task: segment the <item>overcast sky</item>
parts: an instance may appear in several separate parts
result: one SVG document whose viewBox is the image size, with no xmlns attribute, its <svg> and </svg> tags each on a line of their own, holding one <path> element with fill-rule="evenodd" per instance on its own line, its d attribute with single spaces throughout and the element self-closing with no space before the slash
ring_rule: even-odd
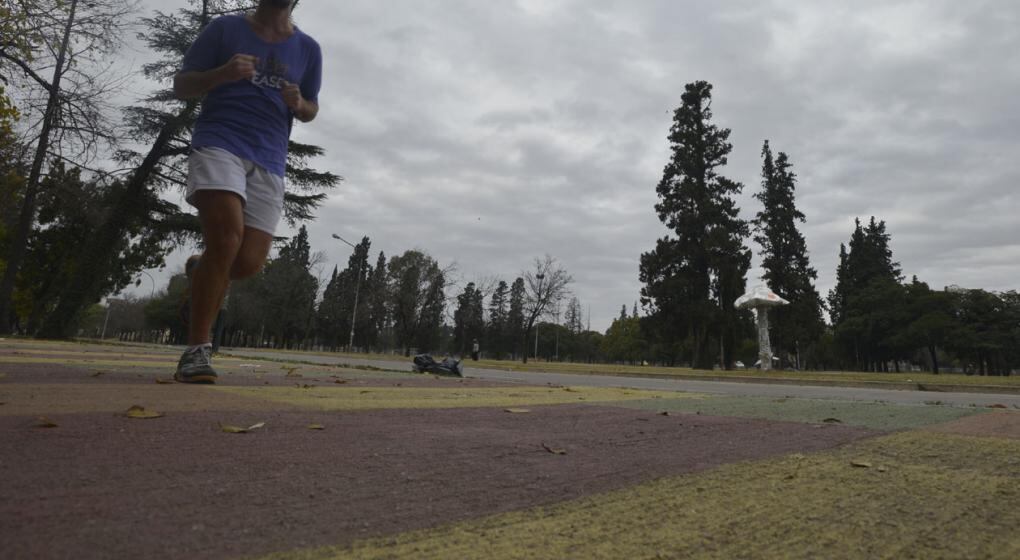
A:
<svg viewBox="0 0 1020 560">
<path fill-rule="evenodd" d="M 951 284 L 995 290 L 1020 289 L 1020 239 L 1017 153 L 1020 142 L 1020 6 L 1013 1 L 908 1 L 730 0 L 723 2 L 668 0 L 503 0 L 496 2 L 469 0 L 301 0 L 295 23 L 319 41 L 325 59 L 319 118 L 295 127 L 295 139 L 323 146 L 328 154 L 314 163 L 347 178 L 308 226 L 313 249 L 326 251 L 327 267 L 346 261 L 350 250 L 329 237 L 334 232 L 353 241 L 366 234 L 388 256 L 413 248 L 425 250 L 445 266 L 456 261 L 460 283 L 495 275 L 509 282 L 546 252 L 558 259 L 574 278 L 573 292 L 591 312 L 591 328 L 604 331 L 623 303 L 630 307 L 639 296 L 638 262 L 666 232 L 654 213 L 655 189 L 669 156 L 666 134 L 686 83 L 704 79 L 714 84 L 714 123 L 732 129 L 733 152 L 723 174 L 746 185 L 738 201 L 745 219 L 757 213 L 761 143 L 769 138 L 774 150 L 787 152 L 799 176 L 797 203 L 808 219 L 803 226 L 823 297 L 833 285 L 839 244 L 849 239 L 855 217 L 885 219 L 902 270 L 938 288 Z M 184 0 L 144 0 L 143 11 L 176 9 Z M 759 282 L 760 269 L 754 268 L 748 286 Z"/>
</svg>

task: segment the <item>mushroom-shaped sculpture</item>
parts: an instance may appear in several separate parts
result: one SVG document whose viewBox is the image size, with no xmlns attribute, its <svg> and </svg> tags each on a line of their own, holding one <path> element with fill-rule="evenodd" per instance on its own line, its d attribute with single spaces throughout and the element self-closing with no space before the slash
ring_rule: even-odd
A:
<svg viewBox="0 0 1020 560">
<path fill-rule="evenodd" d="M 768 309 L 790 303 L 773 292 L 765 285 L 759 285 L 736 300 L 735 307 L 742 309 L 754 309 L 756 314 L 758 330 L 760 366 L 762 370 L 771 370 L 772 354 L 769 336 Z"/>
</svg>

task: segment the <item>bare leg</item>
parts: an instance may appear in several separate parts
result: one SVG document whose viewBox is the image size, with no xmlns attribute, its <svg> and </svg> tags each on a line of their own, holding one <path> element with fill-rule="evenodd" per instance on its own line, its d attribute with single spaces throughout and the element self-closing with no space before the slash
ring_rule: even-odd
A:
<svg viewBox="0 0 1020 560">
<path fill-rule="evenodd" d="M 195 203 L 198 208 L 203 231 L 205 250 L 193 274 L 191 284 L 191 314 L 189 326 L 188 344 L 192 346 L 210 343 L 212 324 L 221 305 L 230 278 L 230 274 L 243 243 L 245 233 L 242 200 L 238 195 L 227 191 L 206 190 L 195 193 Z"/>
<path fill-rule="evenodd" d="M 265 262 L 272 244 L 273 237 L 269 233 L 245 226 L 242 244 L 233 263 L 230 273 L 230 279 L 235 280 L 247 278 L 255 275 L 260 271 Z"/>
</svg>

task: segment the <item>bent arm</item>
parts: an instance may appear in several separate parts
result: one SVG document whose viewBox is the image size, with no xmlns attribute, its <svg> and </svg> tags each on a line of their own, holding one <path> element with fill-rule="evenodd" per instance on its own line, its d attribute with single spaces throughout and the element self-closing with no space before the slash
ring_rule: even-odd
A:
<svg viewBox="0 0 1020 560">
<path fill-rule="evenodd" d="M 307 100 L 302 100 L 300 108 L 294 112 L 295 118 L 304 123 L 310 122 L 315 119 L 319 110 L 319 105 L 315 102 Z"/>
<path fill-rule="evenodd" d="M 174 78 L 174 82 L 173 86 L 174 92 L 178 99 L 185 100 L 203 96 L 212 90 L 228 81 L 224 75 L 221 68 L 217 68 L 212 70 L 184 72 L 177 74 Z"/>
</svg>

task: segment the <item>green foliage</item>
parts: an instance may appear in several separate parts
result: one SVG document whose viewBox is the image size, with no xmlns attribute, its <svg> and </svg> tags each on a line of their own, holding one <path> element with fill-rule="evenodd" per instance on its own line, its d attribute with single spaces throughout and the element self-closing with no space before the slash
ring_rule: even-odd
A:
<svg viewBox="0 0 1020 560">
<path fill-rule="evenodd" d="M 672 154 L 657 189 L 659 200 L 655 207 L 660 219 L 674 234 L 658 240 L 654 250 L 641 256 L 642 303 L 659 319 L 655 324 L 659 326 L 669 325 L 665 338 L 686 338 L 690 351 L 689 360 L 695 367 L 709 368 L 716 362 L 717 350 L 722 347 L 722 361 L 727 368 L 731 366 L 741 315 L 732 305 L 744 291 L 746 273 L 750 265 L 750 253 L 743 243 L 749 232 L 747 223 L 739 218 L 738 209 L 733 198 L 741 192 L 742 185 L 719 174 L 732 148 L 728 141 L 730 131 L 711 124 L 711 85 L 704 81 L 687 84 L 682 105 L 675 112 L 669 138 Z"/>
<path fill-rule="evenodd" d="M 28 321 L 20 325 L 29 333 L 37 332 L 46 314 L 54 309 L 62 296 L 65 286 L 88 265 L 80 256 L 82 241 L 93 236 L 109 211 L 111 200 L 119 196 L 123 185 L 119 183 L 106 184 L 84 179 L 79 168 L 68 168 L 59 160 L 51 165 L 50 173 L 40 184 L 37 227 L 30 235 L 25 259 L 16 284 L 15 299 L 18 316 Z M 149 228 L 133 228 L 130 236 L 119 239 L 111 249 L 119 255 L 114 267 L 100 280 L 99 289 L 106 293 L 114 293 L 125 287 L 136 277 L 139 270 L 155 267 L 162 262 L 166 239 L 163 232 Z M 70 328 L 76 332 L 76 326 L 71 323 Z"/>
<path fill-rule="evenodd" d="M 601 343 L 601 350 L 604 358 L 613 363 L 626 363 L 633 364 L 642 362 L 648 345 L 642 336 L 641 319 L 636 317 L 623 317 L 615 320 L 606 333 Z"/>
<path fill-rule="evenodd" d="M 310 338 L 312 332 L 318 281 L 310 272 L 312 264 L 306 229 L 302 226 L 298 234 L 280 248 L 278 256 L 270 260 L 258 275 L 232 284 L 227 303 L 227 340 L 237 339 L 254 341 L 257 346 L 271 345 L 278 348 L 290 348 L 302 344 Z"/>
<path fill-rule="evenodd" d="M 145 325 L 148 330 L 169 330 L 171 334 L 169 340 L 177 344 L 183 344 L 187 342 L 187 329 L 181 318 L 181 305 L 185 302 L 188 283 L 187 276 L 182 272 L 171 277 L 166 290 L 158 294 L 152 299 L 146 302 L 144 309 Z"/>
<path fill-rule="evenodd" d="M 513 281 L 510 289 L 508 314 L 507 319 L 507 327 L 505 333 L 507 338 L 505 342 L 507 350 L 515 355 L 519 356 L 526 353 L 526 349 L 522 344 L 522 337 L 524 336 L 525 316 L 524 306 L 525 304 L 525 284 L 523 278 L 519 277 Z"/>
<path fill-rule="evenodd" d="M 780 151 L 775 160 L 767 140 L 762 149 L 762 190 L 754 196 L 763 204 L 754 221 L 755 240 L 761 247 L 763 278 L 771 289 L 789 301 L 789 305 L 776 308 L 770 312 L 770 336 L 776 355 L 786 358 L 787 362 L 810 362 L 799 358 L 810 357 L 812 348 L 824 330 L 821 299 L 813 283 L 818 275 L 809 263 L 806 241 L 797 228 L 797 222 L 806 222 L 804 214 L 797 209 L 795 202 L 796 176 L 786 154 Z"/>
<path fill-rule="evenodd" d="M 464 354 L 470 350 L 474 340 L 483 341 L 485 329 L 484 314 L 484 298 L 482 292 L 476 288 L 474 282 L 469 282 L 461 294 L 457 296 L 457 307 L 454 313 L 454 351 L 460 354 Z"/>
<path fill-rule="evenodd" d="M 486 331 L 486 338 L 488 355 L 500 359 L 511 352 L 512 346 L 507 343 L 513 340 L 506 335 L 509 328 L 509 287 L 506 282 L 501 280 L 496 287 L 491 297 L 488 309 L 489 313 L 489 321 Z"/>
<path fill-rule="evenodd" d="M 572 297 L 568 303 L 565 314 L 565 327 L 573 334 L 578 334 L 585 330 L 584 321 L 584 312 L 582 308 L 580 300 L 576 297 Z"/>
<path fill-rule="evenodd" d="M 864 228 L 857 219 L 847 252 L 845 244 L 841 246 L 836 285 L 829 294 L 829 302 L 836 343 L 841 349 L 844 364 L 859 370 L 883 371 L 890 360 L 897 363 L 906 351 L 903 337 L 894 337 L 895 332 L 906 325 L 908 320 L 904 304 L 904 293 L 898 263 L 893 261 L 889 235 L 884 222 L 872 218 Z"/>
<path fill-rule="evenodd" d="M 443 314 L 445 309 L 445 298 L 444 291 L 446 280 L 445 274 L 434 259 L 422 251 L 412 250 L 390 259 L 388 266 L 388 284 L 390 288 L 389 296 L 396 344 L 404 350 L 404 355 L 409 355 L 413 346 L 420 352 L 434 351 L 439 348 Z"/>
</svg>

